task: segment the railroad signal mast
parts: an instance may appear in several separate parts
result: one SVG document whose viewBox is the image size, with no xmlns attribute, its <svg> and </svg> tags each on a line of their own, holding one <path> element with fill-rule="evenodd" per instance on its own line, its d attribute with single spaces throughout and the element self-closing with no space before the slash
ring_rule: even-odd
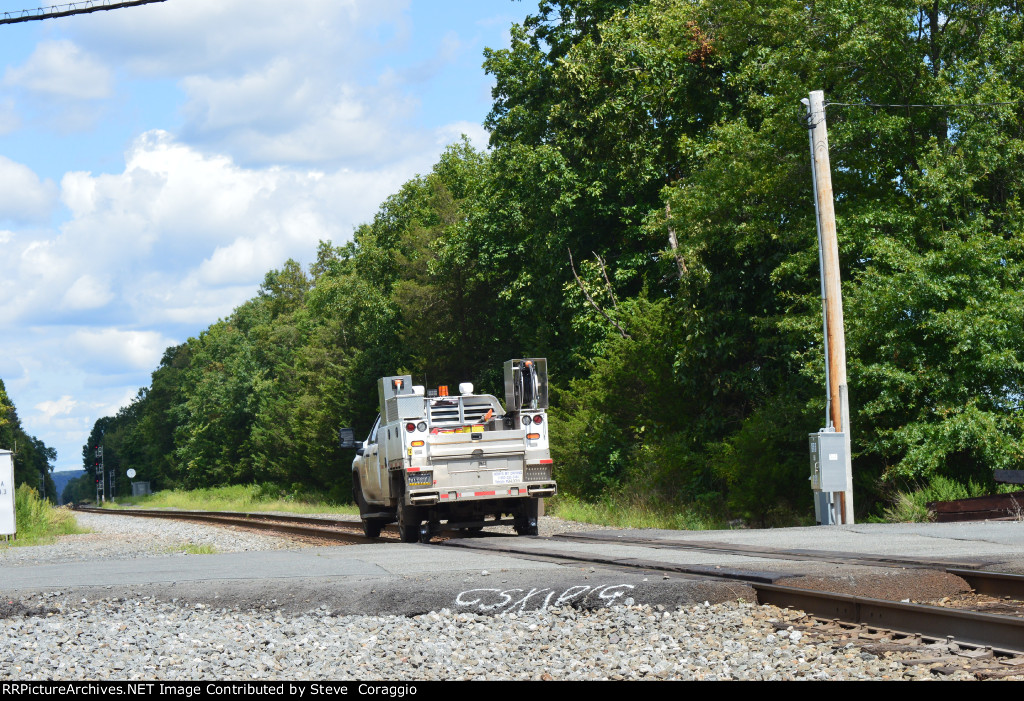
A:
<svg viewBox="0 0 1024 701">
<path fill-rule="evenodd" d="M 96 499 L 97 504 L 102 504 L 105 497 L 105 488 L 103 450 L 102 446 L 95 446 L 95 456 L 94 465 L 95 469 L 97 494 Z"/>
</svg>

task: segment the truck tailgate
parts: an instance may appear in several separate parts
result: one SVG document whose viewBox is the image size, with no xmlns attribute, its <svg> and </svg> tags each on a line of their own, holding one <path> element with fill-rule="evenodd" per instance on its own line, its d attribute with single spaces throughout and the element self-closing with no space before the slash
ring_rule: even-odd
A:
<svg viewBox="0 0 1024 701">
<path fill-rule="evenodd" d="M 456 487 L 470 487 L 474 488 L 518 484 L 523 481 L 524 467 L 524 459 L 522 455 L 484 458 L 468 457 L 434 461 L 434 476 L 440 480 L 443 474 L 442 470 L 446 468 L 449 484 L 443 486 Z"/>
<path fill-rule="evenodd" d="M 487 457 L 514 454 L 524 454 L 526 430 L 502 430 L 500 431 L 487 431 L 475 433 L 441 433 L 429 436 L 428 443 L 430 456 L 434 462 L 452 457 L 467 457 L 474 455 Z"/>
</svg>

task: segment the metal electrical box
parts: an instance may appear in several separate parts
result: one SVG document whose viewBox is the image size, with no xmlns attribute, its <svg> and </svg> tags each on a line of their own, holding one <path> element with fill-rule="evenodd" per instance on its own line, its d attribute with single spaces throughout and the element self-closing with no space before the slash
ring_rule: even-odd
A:
<svg viewBox="0 0 1024 701">
<path fill-rule="evenodd" d="M 418 394 L 412 384 L 412 379 L 410 375 L 382 377 L 378 382 L 378 389 L 381 415 L 385 423 L 389 423 L 403 419 L 417 419 L 424 417 L 424 403 L 422 393 Z"/>
<path fill-rule="evenodd" d="M 0 535 L 8 536 L 16 534 L 16 515 L 14 477 L 12 453 L 6 450 L 0 450 Z"/>
<path fill-rule="evenodd" d="M 812 490 L 823 492 L 843 492 L 849 489 L 846 478 L 847 449 L 846 444 L 846 434 L 842 432 L 819 432 L 809 434 L 811 479 Z"/>
</svg>

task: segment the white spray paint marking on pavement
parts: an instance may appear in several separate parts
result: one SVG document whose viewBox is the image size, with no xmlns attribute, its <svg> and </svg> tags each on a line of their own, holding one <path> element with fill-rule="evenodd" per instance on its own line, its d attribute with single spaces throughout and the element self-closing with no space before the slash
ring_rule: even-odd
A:
<svg viewBox="0 0 1024 701">
<path fill-rule="evenodd" d="M 596 597 L 605 607 L 613 604 L 636 586 L 628 584 L 611 584 L 609 585 L 574 585 L 560 592 L 549 587 L 528 589 L 516 588 L 503 589 L 495 588 L 482 588 L 466 590 L 458 594 L 455 600 L 456 607 L 464 609 L 473 609 L 483 612 L 521 612 L 530 609 L 545 610 L 550 606 L 559 607 L 573 603 L 585 604 L 590 597 Z"/>
</svg>

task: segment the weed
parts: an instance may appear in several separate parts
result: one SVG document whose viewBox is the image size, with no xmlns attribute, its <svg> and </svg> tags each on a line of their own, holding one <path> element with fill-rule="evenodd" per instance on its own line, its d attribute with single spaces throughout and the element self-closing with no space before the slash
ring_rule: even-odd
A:
<svg viewBox="0 0 1024 701">
<path fill-rule="evenodd" d="M 49 502 L 41 499 L 37 491 L 28 485 L 22 484 L 15 492 L 16 523 L 17 531 L 16 537 L 10 544 L 16 546 L 24 546 L 45 544 L 53 542 L 57 536 L 87 532 L 79 528 L 72 514 L 66 509 L 53 507 Z M 0 548 L 4 543 L 0 542 Z"/>
<path fill-rule="evenodd" d="M 925 485 L 920 485 L 907 491 L 897 491 L 892 498 L 892 504 L 884 510 L 881 520 L 885 522 L 927 522 L 933 520 L 934 515 L 927 507 L 928 502 L 949 501 L 979 496 L 984 496 L 987 492 L 983 486 L 971 481 L 964 484 L 942 476 L 935 476 Z"/>
<path fill-rule="evenodd" d="M 561 495 L 547 502 L 547 513 L 568 520 L 628 528 L 649 528 L 679 530 L 703 530 L 723 528 L 724 524 L 708 517 L 694 506 L 674 504 L 662 501 L 641 499 L 638 495 L 620 495 L 613 497 L 607 496 L 597 502 L 585 502 L 569 495 Z"/>
<path fill-rule="evenodd" d="M 199 545 L 190 543 L 174 547 L 168 549 L 168 553 L 178 553 L 195 555 L 210 554 L 215 554 L 217 551 L 215 547 L 207 544 Z"/>
<path fill-rule="evenodd" d="M 147 508 L 175 508 L 185 510 L 229 511 L 279 511 L 295 513 L 319 513 L 356 514 L 359 510 L 354 506 L 341 506 L 330 504 L 311 493 L 301 493 L 293 487 L 290 491 L 268 484 L 250 484 L 192 490 L 165 490 L 143 497 L 129 497 L 119 498 L 117 506 L 106 504 L 104 508 L 118 508 L 126 506 L 137 506 Z"/>
</svg>

